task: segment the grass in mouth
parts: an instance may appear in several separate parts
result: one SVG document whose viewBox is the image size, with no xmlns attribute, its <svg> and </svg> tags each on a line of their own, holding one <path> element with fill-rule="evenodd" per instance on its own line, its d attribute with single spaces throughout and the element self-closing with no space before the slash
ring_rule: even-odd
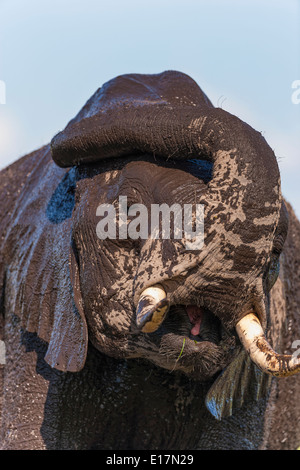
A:
<svg viewBox="0 0 300 470">
<path fill-rule="evenodd" d="M 179 355 L 176 361 L 177 363 L 182 355 L 184 349 L 186 338 L 183 339 L 183 344 Z"/>
<path fill-rule="evenodd" d="M 182 347 L 179 355 L 177 359 L 176 358 L 176 362 L 178 362 L 183 353 L 183 352 L 185 345 L 186 339 L 184 336 Z M 198 344 L 198 341 L 194 340 L 193 340 L 195 344 Z"/>
<path fill-rule="evenodd" d="M 185 345 L 186 339 L 184 336 L 182 347 L 179 355 L 174 364 L 174 368 L 171 370 L 175 370 L 176 364 L 179 360 L 183 353 L 183 352 Z M 195 339 L 194 342 L 195 344 L 199 344 L 198 343 Z"/>
</svg>

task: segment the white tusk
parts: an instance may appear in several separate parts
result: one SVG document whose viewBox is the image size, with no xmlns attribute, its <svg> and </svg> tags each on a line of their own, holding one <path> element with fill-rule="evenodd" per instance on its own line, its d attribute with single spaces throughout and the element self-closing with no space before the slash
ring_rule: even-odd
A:
<svg viewBox="0 0 300 470">
<path fill-rule="evenodd" d="M 249 354 L 253 362 L 263 371 L 273 376 L 284 377 L 292 375 L 300 372 L 300 360 L 296 357 L 292 355 L 282 355 L 275 352 L 268 343 L 261 325 L 257 317 L 253 312 L 244 317 L 237 323 L 236 328 L 237 333 L 244 347 Z"/>
<path fill-rule="evenodd" d="M 165 291 L 160 284 L 155 285 L 145 289 L 140 296 L 136 312 L 136 324 L 141 331 L 145 333 L 150 333 L 156 331 L 159 327 L 163 321 L 169 308 L 169 303 L 167 299 Z"/>
</svg>

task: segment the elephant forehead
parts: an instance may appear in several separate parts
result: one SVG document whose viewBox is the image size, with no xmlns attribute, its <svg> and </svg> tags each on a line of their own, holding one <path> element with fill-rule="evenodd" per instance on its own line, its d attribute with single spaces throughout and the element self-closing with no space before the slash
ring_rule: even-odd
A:
<svg viewBox="0 0 300 470">
<path fill-rule="evenodd" d="M 179 170 L 171 168 L 167 168 L 148 161 L 132 161 L 123 167 L 120 177 L 120 182 L 121 184 L 125 182 L 129 184 L 138 181 L 142 183 L 144 188 L 149 187 L 155 187 L 157 182 L 161 183 L 166 180 L 172 181 L 178 179 L 178 174 Z"/>
<path fill-rule="evenodd" d="M 195 195 L 200 197 L 206 187 L 202 179 L 192 173 L 193 169 L 196 173 L 197 168 L 189 168 L 188 172 L 184 164 L 180 167 L 175 165 L 166 166 L 161 164 L 157 164 L 145 161 L 138 161 L 127 164 L 123 169 L 120 176 L 120 182 L 119 191 L 120 195 L 127 192 L 133 195 L 132 190 L 139 193 L 141 202 L 144 198 L 145 203 L 148 201 L 154 203 L 166 203 L 170 204 L 177 202 L 184 204 L 186 202 L 200 202 L 199 200 L 195 200 Z"/>
</svg>

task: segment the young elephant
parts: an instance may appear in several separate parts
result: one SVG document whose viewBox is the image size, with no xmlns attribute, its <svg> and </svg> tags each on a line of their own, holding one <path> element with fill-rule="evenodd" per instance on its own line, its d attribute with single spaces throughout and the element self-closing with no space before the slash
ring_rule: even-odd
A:
<svg viewBox="0 0 300 470">
<path fill-rule="evenodd" d="M 281 443 L 271 431 L 272 418 L 276 422 L 276 376 L 285 377 L 300 372 L 300 362 L 296 355 L 280 354 L 272 349 L 281 346 L 282 331 L 291 303 L 284 291 L 284 273 L 279 278 L 279 259 L 287 235 L 288 213 L 281 194 L 279 172 L 275 156 L 262 135 L 234 116 L 214 106 L 190 77 L 178 72 L 166 72 L 156 75 L 125 75 L 110 81 L 97 91 L 73 120 L 46 146 L 24 157 L 0 173 L 1 293 L 2 333 L 6 349 L 6 361 L 3 374 L 2 449 L 241 449 L 270 448 L 276 440 L 276 448 L 296 448 L 300 434 L 299 426 Z M 163 225 L 171 212 L 173 225 L 167 236 Z M 295 316 L 295 337 L 287 339 L 286 348 L 290 348 L 300 329 Z M 293 220 L 294 244 L 299 238 L 299 223 Z M 284 261 L 289 268 L 296 261 L 287 254 Z M 294 383 L 295 393 L 299 393 L 299 376 Z M 159 224 L 159 210 L 163 210 L 163 219 Z"/>
</svg>

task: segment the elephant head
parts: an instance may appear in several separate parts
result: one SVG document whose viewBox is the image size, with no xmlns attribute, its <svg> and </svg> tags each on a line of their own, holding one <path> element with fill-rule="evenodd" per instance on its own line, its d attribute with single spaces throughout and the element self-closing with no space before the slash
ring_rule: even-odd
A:
<svg viewBox="0 0 300 470">
<path fill-rule="evenodd" d="M 190 77 L 174 71 L 156 75 L 127 75 L 118 77 L 104 85 L 91 99 L 75 119 L 51 143 L 53 160 L 61 167 L 77 166 L 78 177 L 76 204 L 73 215 L 72 267 L 78 308 L 88 320 L 91 342 L 104 353 L 119 357 L 144 357 L 164 368 L 180 370 L 200 380 L 210 378 L 230 362 L 238 336 L 254 362 L 264 371 L 274 375 L 288 375 L 299 370 L 299 360 L 274 353 L 263 334 L 268 322 L 266 304 L 268 294 L 278 275 L 279 258 L 287 232 L 287 214 L 281 194 L 279 171 L 274 153 L 259 132 L 226 111 L 214 108 L 208 98 Z M 180 205 L 198 203 L 204 205 L 204 246 L 195 250 L 185 249 L 184 240 L 143 238 L 98 240 L 95 229 L 97 206 L 101 203 L 115 204 L 120 196 L 126 196 L 128 205 L 142 204 L 149 208 L 153 204 Z"/>
<path fill-rule="evenodd" d="M 198 381 L 209 381 L 234 361 L 243 346 L 250 358 L 262 371 L 272 375 L 285 376 L 300 371 L 300 362 L 293 357 L 277 354 L 266 340 L 265 333 L 268 327 L 268 295 L 279 273 L 279 258 L 287 233 L 288 221 L 280 186 L 280 176 L 275 155 L 261 134 L 233 115 L 214 106 L 194 81 L 185 74 L 170 71 L 155 75 L 124 75 L 111 80 L 96 92 L 79 113 L 51 142 L 52 158 L 58 167 L 67 168 L 67 178 L 75 193 L 75 205 L 69 216 L 70 223 L 60 236 L 67 240 L 64 246 L 68 252 L 57 275 L 60 280 L 63 272 L 71 278 L 70 302 L 75 302 L 66 315 L 62 313 L 49 324 L 31 326 L 31 331 L 43 332 L 52 327 L 52 333 L 43 335 L 50 340 L 46 359 L 50 365 L 62 370 L 78 371 L 84 366 L 88 340 L 102 353 L 119 359 L 142 358 L 170 371 L 179 371 Z M 143 206 L 150 216 L 152 205 L 181 208 L 198 204 L 204 208 L 204 241 L 202 246 L 186 245 L 186 237 L 121 236 L 121 229 L 116 231 L 116 236 L 98 237 L 97 225 L 113 206 L 116 217 L 121 215 L 120 200 L 125 201 L 125 229 L 138 234 L 136 215 Z M 53 236 L 53 258 L 59 259 L 59 238 Z M 58 194 L 66 200 L 70 192 L 65 184 Z M 70 290 L 65 280 L 56 289 Z M 99 207 L 108 209 L 100 214 Z M 65 303 L 59 312 L 67 308 Z"/>
</svg>

